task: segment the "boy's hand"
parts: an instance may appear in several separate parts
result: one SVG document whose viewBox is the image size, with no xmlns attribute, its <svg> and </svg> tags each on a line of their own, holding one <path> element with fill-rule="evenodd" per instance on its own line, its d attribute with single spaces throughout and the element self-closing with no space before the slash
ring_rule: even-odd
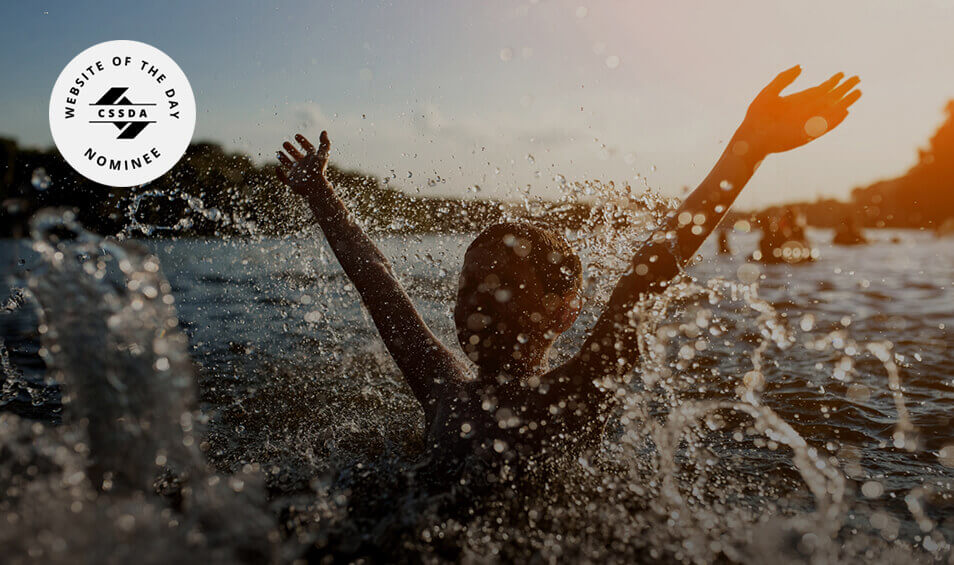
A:
<svg viewBox="0 0 954 565">
<path fill-rule="evenodd" d="M 326 131 L 321 132 L 319 146 L 317 150 L 308 139 L 299 133 L 294 137 L 305 151 L 304 155 L 288 141 L 282 145 L 288 155 L 281 151 L 277 153 L 281 165 L 276 168 L 278 178 L 295 192 L 306 197 L 312 196 L 317 188 L 327 182 L 325 176 L 330 150 L 330 141 Z"/>
<path fill-rule="evenodd" d="M 780 74 L 762 90 L 751 104 L 735 138 L 733 150 L 738 154 L 745 154 L 750 149 L 764 155 L 791 150 L 807 143 L 833 129 L 845 119 L 849 107 L 861 97 L 861 90 L 852 90 L 860 81 L 856 75 L 842 82 L 844 74 L 838 73 L 819 85 L 785 96 L 779 94 L 801 74 L 801 67 L 796 65 Z"/>
</svg>

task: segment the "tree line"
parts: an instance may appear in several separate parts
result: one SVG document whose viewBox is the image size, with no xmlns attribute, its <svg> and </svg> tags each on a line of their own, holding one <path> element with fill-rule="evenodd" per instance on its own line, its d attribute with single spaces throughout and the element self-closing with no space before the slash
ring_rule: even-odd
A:
<svg viewBox="0 0 954 565">
<path fill-rule="evenodd" d="M 295 234 L 308 224 L 309 213 L 302 201 L 279 182 L 273 173 L 275 163 L 255 164 L 248 155 L 225 151 L 218 143 L 192 143 L 181 160 L 169 172 L 144 187 L 117 189 L 97 184 L 76 173 L 54 149 L 21 148 L 14 139 L 0 138 L 0 237 L 26 236 L 29 217 L 38 209 L 51 206 L 72 208 L 86 228 L 101 234 L 215 236 Z M 525 217 L 570 230 L 613 221 L 626 222 L 626 215 L 608 215 L 585 202 L 552 203 L 529 212 L 524 203 L 471 199 L 416 197 L 385 186 L 373 175 L 329 167 L 329 176 L 356 216 L 373 232 L 475 232 L 498 220 Z M 903 175 L 852 190 L 850 200 L 823 199 L 767 208 L 751 214 L 764 217 L 791 207 L 804 215 L 811 226 L 834 227 L 850 216 L 865 227 L 935 228 L 954 215 L 954 99 L 945 108 L 946 118 L 918 155 L 918 161 Z"/>
<path fill-rule="evenodd" d="M 847 217 L 851 217 L 861 226 L 872 228 L 920 228 L 935 229 L 954 216 L 954 100 L 950 100 L 945 107 L 945 118 L 925 147 L 919 148 L 917 162 L 902 175 L 853 189 L 849 200 L 821 199 L 814 202 L 802 202 L 788 205 L 805 215 L 808 224 L 823 227 L 836 227 Z M 784 206 L 775 206 L 762 211 L 763 215 L 779 214 Z"/>
<path fill-rule="evenodd" d="M 90 181 L 74 171 L 55 149 L 44 150 L 19 147 L 15 140 L 0 138 L 0 237 L 19 237 L 27 235 L 29 217 L 41 207 L 61 207 L 73 209 L 86 229 L 103 234 L 204 236 L 281 235 L 297 233 L 307 224 L 310 213 L 302 200 L 278 181 L 274 173 L 275 162 L 257 166 L 246 154 L 226 152 L 219 144 L 205 142 L 190 145 L 182 159 L 165 175 L 142 187 L 116 189 Z M 329 166 L 328 175 L 352 211 L 373 232 L 462 232 L 478 230 L 504 218 L 525 215 L 517 204 L 491 200 L 417 197 L 386 187 L 375 176 Z M 580 227 L 591 217 L 590 205 L 562 203 L 537 213 L 534 219 L 567 227 Z"/>
</svg>

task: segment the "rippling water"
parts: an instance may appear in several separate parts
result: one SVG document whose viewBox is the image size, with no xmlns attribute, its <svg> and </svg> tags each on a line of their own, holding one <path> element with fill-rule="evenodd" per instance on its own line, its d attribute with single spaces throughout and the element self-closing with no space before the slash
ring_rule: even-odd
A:
<svg viewBox="0 0 954 565">
<path fill-rule="evenodd" d="M 519 481 L 493 483 L 490 494 L 461 488 L 436 493 L 415 481 L 427 463 L 421 453 L 423 415 L 379 341 L 372 323 L 321 238 L 258 241 L 180 239 L 139 242 L 158 258 L 156 276 L 124 289 L 139 273 L 154 272 L 148 253 L 120 246 L 100 253 L 121 265 L 117 274 L 104 267 L 85 287 L 72 285 L 80 273 L 50 269 L 51 256 L 28 241 L 0 241 L 5 288 L 30 287 L 0 318 L 4 357 L 6 415 L 0 421 L 0 484 L 7 496 L 0 505 L 0 539 L 20 561 L 38 558 L 67 561 L 75 549 L 119 559 L 149 551 L 147 561 L 342 559 L 508 560 L 533 556 L 538 559 L 733 561 L 948 561 L 954 537 L 954 356 L 947 348 L 954 322 L 954 243 L 922 232 L 881 231 L 871 245 L 843 249 L 822 244 L 818 262 L 796 266 L 751 264 L 741 258 L 756 247 L 757 234 L 733 234 L 734 258 L 718 256 L 708 243 L 687 284 L 675 289 L 647 332 L 644 372 L 634 377 L 598 459 L 569 462 Z M 450 315 L 461 256 L 470 236 L 385 238 L 382 244 L 429 324 L 448 344 L 456 344 Z M 96 485 L 112 478 L 153 434 L 163 461 L 187 469 L 187 488 L 169 487 L 164 500 Z M 562 356 L 571 354 L 599 307 L 612 274 L 593 269 L 584 316 L 558 344 Z M 138 421 L 129 437 L 96 428 L 98 414 L 115 406 L 78 406 L 117 391 L 120 421 Z M 197 393 L 188 386 L 175 394 L 136 388 L 168 374 L 195 377 Z M 179 405 L 197 397 L 196 424 L 159 434 L 165 414 L 180 422 Z M 104 476 L 83 469 L 89 458 L 102 463 Z M 187 341 L 177 357 L 176 319 Z M 72 392 L 66 406 L 60 405 L 60 385 Z M 815 231 L 809 237 L 827 243 L 831 233 Z M 106 392 L 82 393 L 106 379 Z M 99 241 L 82 251 L 96 256 Z M 165 295 L 174 312 L 160 307 Z"/>
</svg>

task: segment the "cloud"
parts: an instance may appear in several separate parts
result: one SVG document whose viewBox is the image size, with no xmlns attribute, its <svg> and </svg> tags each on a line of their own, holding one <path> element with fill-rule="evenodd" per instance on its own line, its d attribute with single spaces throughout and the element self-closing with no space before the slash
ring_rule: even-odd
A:
<svg viewBox="0 0 954 565">
<path fill-rule="evenodd" d="M 292 113 L 293 118 L 298 126 L 302 129 L 309 129 L 328 126 L 329 120 L 322 111 L 319 105 L 311 102 L 307 102 L 298 105 L 293 108 Z"/>
</svg>

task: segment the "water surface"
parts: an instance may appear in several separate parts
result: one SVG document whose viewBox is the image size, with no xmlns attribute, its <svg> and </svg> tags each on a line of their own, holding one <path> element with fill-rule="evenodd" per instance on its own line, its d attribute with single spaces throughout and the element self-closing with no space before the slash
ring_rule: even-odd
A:
<svg viewBox="0 0 954 565">
<path fill-rule="evenodd" d="M 947 348 L 954 322 L 954 244 L 923 232 L 882 230 L 871 245 L 846 248 L 820 244 L 820 260 L 797 266 L 752 264 L 741 258 L 757 246 L 757 234 L 733 233 L 734 257 L 717 256 L 708 243 L 687 284 L 672 293 L 666 309 L 647 326 L 646 347 L 657 353 L 624 386 L 627 392 L 599 456 L 523 482 L 500 484 L 497 493 L 476 501 L 473 494 L 434 494 L 413 483 L 420 468 L 423 415 L 385 351 L 357 295 L 321 239 L 157 240 L 140 242 L 157 256 L 194 369 L 201 435 L 197 446 L 217 477 L 246 476 L 263 498 L 239 503 L 265 512 L 265 545 L 279 561 L 299 556 L 424 555 L 439 560 L 537 558 L 759 561 L 767 556 L 806 560 L 882 561 L 948 559 L 954 532 L 954 433 L 954 356 Z M 31 433 L 57 445 L 76 445 L 76 438 L 61 438 L 64 407 L 44 360 L 57 355 L 38 334 L 41 310 L 29 296 L 19 308 L 0 316 L 8 372 L 17 371 L 24 384 L 4 389 L 5 409 L 27 419 L 4 416 L 5 449 L 30 450 Z M 381 243 L 429 325 L 456 350 L 451 311 L 461 257 L 470 236 L 386 237 Z M 0 241 L 0 263 L 8 288 L 24 284 L 45 266 L 28 241 Z M 572 354 L 614 280 L 612 270 L 592 269 L 585 315 L 558 344 L 560 359 Z M 10 530 L 49 557 L 59 545 L 24 528 L 31 521 L 20 516 Z M 103 346 L 84 333 L 56 337 L 70 351 Z M 66 505 L 54 480 L 42 496 Z M 0 514 L 18 515 L 19 498 L 0 505 Z M 134 510 L 137 532 L 156 517 Z M 144 368 L 142 378 L 164 374 L 158 360 Z M 129 504 L 101 494 L 97 508 Z M 96 295 L 72 296 L 66 290 L 62 300 L 97 301 Z M 814 241 L 829 241 L 830 232 L 812 231 Z M 92 535 L 66 544 L 97 544 Z M 96 373 L 93 367 L 66 367 L 75 372 Z M 751 408 L 729 409 L 741 401 Z"/>
</svg>

